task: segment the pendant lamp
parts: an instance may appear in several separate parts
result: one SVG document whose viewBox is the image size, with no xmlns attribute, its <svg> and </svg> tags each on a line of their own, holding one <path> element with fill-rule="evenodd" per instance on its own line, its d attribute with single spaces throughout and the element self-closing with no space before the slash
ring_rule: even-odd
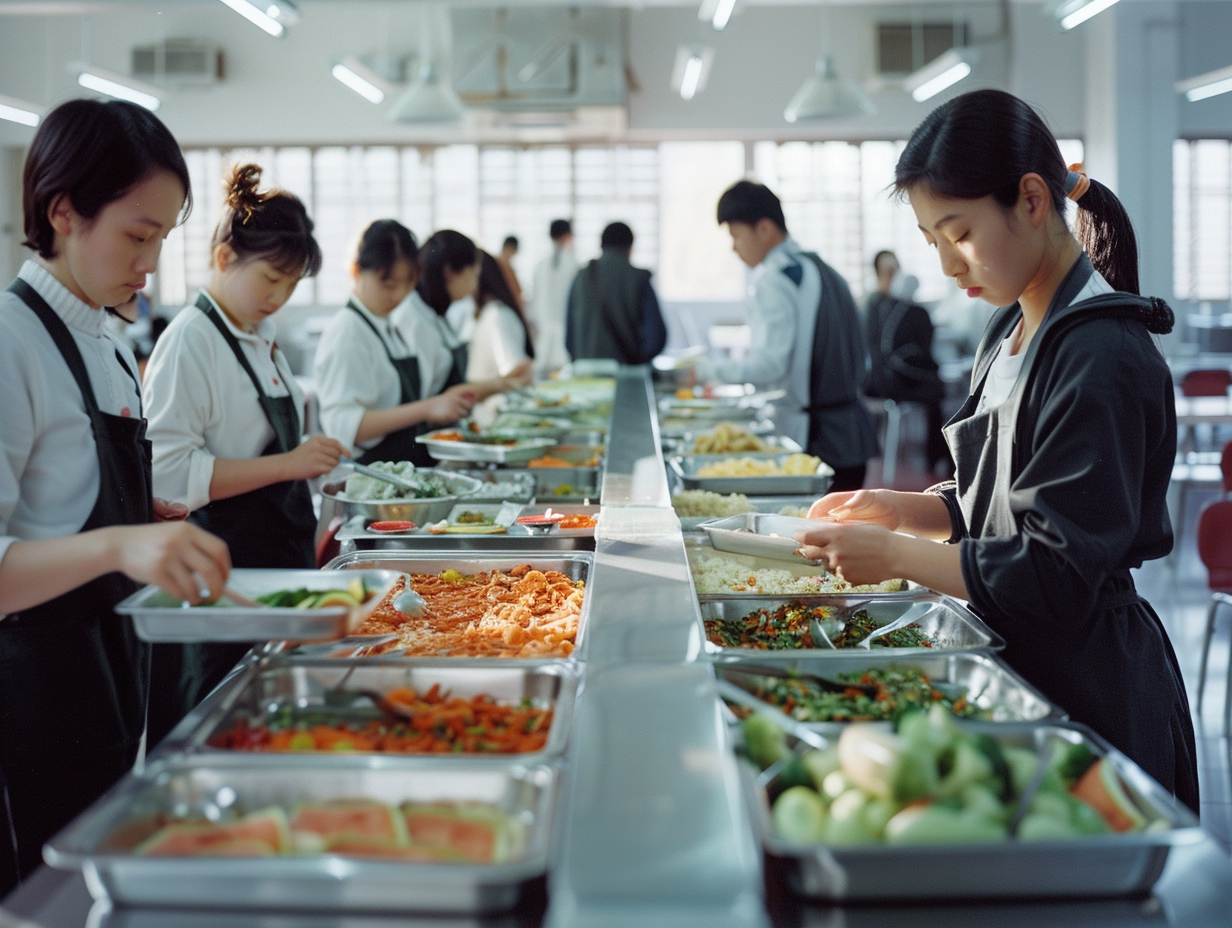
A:
<svg viewBox="0 0 1232 928">
<path fill-rule="evenodd" d="M 866 93 L 853 82 L 843 80 L 839 77 L 831 55 L 824 55 L 817 60 L 814 74 L 807 79 L 789 102 L 784 112 L 784 119 L 790 123 L 855 115 L 862 113 L 876 114 L 876 107 Z"/>
</svg>

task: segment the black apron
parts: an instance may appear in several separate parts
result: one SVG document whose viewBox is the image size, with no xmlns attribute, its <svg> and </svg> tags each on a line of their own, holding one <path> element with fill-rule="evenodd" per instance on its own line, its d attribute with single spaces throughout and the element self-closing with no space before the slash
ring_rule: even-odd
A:
<svg viewBox="0 0 1232 928">
<path fill-rule="evenodd" d="M 363 452 L 358 459 L 359 463 L 367 465 L 376 462 L 391 462 L 410 461 L 417 467 L 435 467 L 435 461 L 424 446 L 414 439 L 429 430 L 424 424 L 416 424 L 386 435 L 378 444 Z M 422 397 L 422 387 L 419 365 L 416 357 L 394 358 L 388 346 L 375 326 L 365 313 L 353 300 L 349 300 L 346 308 L 356 314 L 370 329 L 384 350 L 399 379 L 400 387 L 399 405 L 419 401 Z M 394 327 L 395 338 L 402 338 Z"/>
<path fill-rule="evenodd" d="M 0 843 L 15 847 L 16 865 L 22 878 L 40 865 L 42 845 L 86 808 L 129 769 L 136 758 L 144 725 L 149 682 L 149 649 L 136 637 L 130 618 L 117 616 L 112 608 L 140 586 L 120 573 L 109 573 L 45 603 L 13 614 L 0 623 L 0 764 L 6 783 L 0 825 Z M 18 278 L 9 288 L 39 317 L 78 383 L 95 442 L 100 478 L 97 500 L 81 532 L 116 525 L 146 524 L 152 521 L 151 449 L 143 417 L 114 416 L 100 411 L 82 356 L 67 326 L 30 285 Z M 0 896 L 14 887 L 18 874 L 6 869 L 0 876 Z"/>
<path fill-rule="evenodd" d="M 188 519 L 228 543 L 233 568 L 315 569 L 316 565 L 314 539 L 317 521 L 306 480 L 280 482 L 226 499 L 212 501 L 191 514 Z M 150 720 L 151 744 L 157 744 L 179 721 L 219 684 L 255 643 L 158 644 L 155 648 L 153 701 Z M 194 305 L 211 320 L 254 385 L 260 406 L 276 435 L 260 454 L 266 456 L 290 452 L 299 445 L 302 419 L 292 396 L 268 397 L 240 345 L 207 296 L 201 292 Z"/>
<path fill-rule="evenodd" d="M 450 341 L 457 341 L 457 337 L 450 327 L 447 321 L 438 315 L 437 320 L 438 326 L 442 331 L 442 339 L 451 354 L 452 364 L 449 374 L 442 388 L 442 392 L 466 382 L 466 374 L 469 361 L 469 345 L 460 342 L 451 346 Z"/>
<path fill-rule="evenodd" d="M 1109 571 L 1089 617 L 1076 610 L 1072 622 L 1025 630 L 1018 623 L 998 621 L 996 613 L 982 616 L 1007 639 L 1001 657 L 1075 721 L 1089 725 L 1197 812 L 1198 794 L 1196 747 L 1183 681 L 1171 643 L 1153 608 L 1137 594 L 1128 568 Z M 1020 533 L 1010 499 L 1018 469 L 1014 458 L 1018 417 L 1042 335 L 1037 331 L 1009 399 L 998 407 L 976 412 L 992 363 L 980 365 L 971 395 L 944 432 L 956 465 L 957 498 L 971 539 L 1010 538 Z M 1085 256 L 1058 289 L 1046 317 L 1070 305 L 1094 272 Z"/>
</svg>

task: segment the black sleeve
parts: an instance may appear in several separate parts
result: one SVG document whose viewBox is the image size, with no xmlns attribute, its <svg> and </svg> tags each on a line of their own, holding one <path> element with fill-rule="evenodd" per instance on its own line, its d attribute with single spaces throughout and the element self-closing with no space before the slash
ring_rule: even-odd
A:
<svg viewBox="0 0 1232 928">
<path fill-rule="evenodd" d="M 1071 625 L 1075 618 L 1090 614 L 1107 574 L 1122 565 L 1137 535 L 1142 514 L 1144 476 L 1152 449 L 1151 424 L 1166 423 L 1170 386 L 1166 368 L 1145 333 L 1130 332 L 1125 322 L 1106 320 L 1084 324 L 1063 335 L 1050 358 L 1040 358 L 1035 382 L 1019 411 L 1029 429 L 1029 446 L 1016 449 L 1016 456 L 1026 459 L 1011 489 L 1011 507 L 1020 531 L 1015 537 L 961 541 L 962 570 L 972 603 L 980 610 L 1038 630 L 1050 624 Z"/>
<path fill-rule="evenodd" d="M 667 334 L 659 303 L 648 275 L 643 283 L 639 297 L 639 306 L 641 313 L 641 324 L 639 328 L 640 363 L 648 363 L 661 353 L 666 344 Z"/>
<path fill-rule="evenodd" d="M 954 480 L 950 480 L 934 485 L 923 492 L 939 497 L 945 503 L 950 518 L 952 530 L 951 535 L 947 540 L 947 544 L 957 543 L 967 536 L 968 532 L 957 496 L 957 486 Z"/>
<path fill-rule="evenodd" d="M 578 277 L 575 278 L 571 286 L 567 302 L 566 316 L 565 345 L 570 357 L 576 357 L 575 340 L 575 324 L 574 319 L 575 313 L 579 311 L 579 288 Z"/>
</svg>

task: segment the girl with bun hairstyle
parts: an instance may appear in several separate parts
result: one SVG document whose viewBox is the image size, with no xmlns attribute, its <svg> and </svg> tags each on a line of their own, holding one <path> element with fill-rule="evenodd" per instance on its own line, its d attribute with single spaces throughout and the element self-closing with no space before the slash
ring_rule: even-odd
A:
<svg viewBox="0 0 1232 928">
<path fill-rule="evenodd" d="M 910 201 L 925 239 L 936 248 L 943 271 L 969 293 L 999 306 L 977 352 L 970 397 L 944 431 L 956 464 L 956 479 L 922 494 L 877 490 L 830 494 L 812 505 L 817 527 L 797 534 L 809 557 L 824 558 L 853 584 L 903 577 L 966 600 L 1006 640 L 1005 660 L 1076 721 L 1088 724 L 1195 811 L 1199 808 L 1195 742 L 1186 694 L 1172 647 L 1154 609 L 1136 593 L 1130 569 L 1169 553 L 1174 540 L 1164 500 L 1177 447 L 1173 383 L 1152 335 L 1170 332 L 1174 316 L 1163 300 L 1139 296 L 1135 234 L 1122 205 L 1108 188 L 1064 163 L 1053 135 L 1028 104 L 1002 91 L 982 90 L 958 97 L 934 110 L 913 133 L 896 166 L 896 189 Z M 1078 219 L 1073 233 L 1065 222 L 1066 198 L 1077 202 Z"/>
<path fill-rule="evenodd" d="M 317 274 L 322 257 L 303 203 L 284 189 L 260 190 L 261 167 L 236 164 L 226 178 L 224 211 L 212 238 L 211 281 L 169 325 L 149 359 L 145 382 L 156 491 L 187 506 L 192 521 L 227 540 L 235 567 L 315 569 L 315 518 L 307 481 L 332 471 L 347 448 L 325 436 L 304 437 L 304 397 L 277 342 L 274 315 L 290 298 L 301 279 Z M 247 651 L 245 644 L 160 647 L 154 666 L 165 696 L 152 710 L 151 735 L 159 736 L 209 692 Z"/>
<path fill-rule="evenodd" d="M 136 638 L 130 619 L 115 615 L 113 606 L 148 582 L 193 603 L 201 601 L 200 580 L 212 595 L 221 594 L 230 566 L 225 543 L 183 520 L 185 509 L 152 497 L 149 451 L 135 358 L 106 325 L 107 309 L 129 301 L 156 269 L 162 243 L 190 205 L 189 175 L 177 142 L 154 114 L 129 102 L 72 100 L 51 111 L 35 134 L 23 171 L 24 245 L 34 253 L 0 299 L 0 650 L 0 897 L 40 864 L 43 844 L 122 776 L 137 756 L 149 692 L 149 647 Z"/>
<path fill-rule="evenodd" d="M 346 306 L 331 319 L 324 330 L 314 363 L 324 431 L 348 446 L 358 446 L 360 463 L 410 461 L 419 466 L 432 467 L 435 463 L 415 438 L 433 426 L 453 422 L 470 412 L 474 399 L 465 388 L 434 394 L 424 388 L 436 375 L 434 363 L 444 368 L 439 374 L 444 379 L 449 361 L 436 354 L 424 354 L 415 342 L 406 340 L 389 317 L 413 290 L 419 277 L 419 250 L 411 231 L 393 219 L 373 221 L 362 234 L 352 272 L 354 287 Z"/>
</svg>

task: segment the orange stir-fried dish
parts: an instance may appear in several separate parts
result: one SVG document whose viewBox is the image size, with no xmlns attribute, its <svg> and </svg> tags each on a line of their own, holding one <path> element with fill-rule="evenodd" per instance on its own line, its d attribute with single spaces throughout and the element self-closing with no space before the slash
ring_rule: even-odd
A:
<svg viewBox="0 0 1232 928">
<path fill-rule="evenodd" d="M 437 574 L 413 574 L 410 582 L 427 604 L 421 616 L 410 616 L 393 609 L 393 601 L 405 587 L 400 580 L 355 634 L 383 635 L 395 632 L 400 639 L 371 649 L 365 653 L 376 654 L 402 650 L 407 656 L 546 658 L 569 656 L 575 648 L 584 594 L 583 583 L 554 570 L 540 571 L 525 564 L 506 571 L 501 570 L 465 575 L 454 569 Z"/>
</svg>

